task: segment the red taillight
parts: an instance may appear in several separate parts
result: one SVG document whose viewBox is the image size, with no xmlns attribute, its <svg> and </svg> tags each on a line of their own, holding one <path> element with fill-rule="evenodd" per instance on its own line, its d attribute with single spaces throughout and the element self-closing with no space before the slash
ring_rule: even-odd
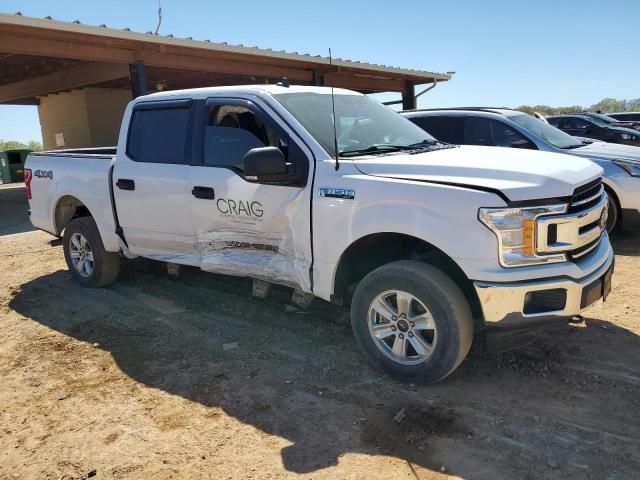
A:
<svg viewBox="0 0 640 480">
<path fill-rule="evenodd" d="M 24 178 L 26 190 L 27 199 L 31 199 L 32 198 L 31 185 L 31 181 L 33 176 L 32 173 L 31 169 L 24 168 Z"/>
</svg>

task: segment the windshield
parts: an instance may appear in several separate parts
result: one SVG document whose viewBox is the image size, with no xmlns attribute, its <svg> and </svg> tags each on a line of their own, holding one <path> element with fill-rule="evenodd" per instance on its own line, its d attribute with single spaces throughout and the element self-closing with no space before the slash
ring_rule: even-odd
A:
<svg viewBox="0 0 640 480">
<path fill-rule="evenodd" d="M 526 114 L 520 114 L 522 115 L 509 116 L 508 118 L 558 148 L 565 149 L 576 148 L 582 146 L 582 143 L 575 138 L 545 122 Z"/>
<path fill-rule="evenodd" d="M 385 153 L 437 143 L 434 138 L 411 122 L 389 108 L 366 96 L 338 94 L 334 96 L 335 102 L 336 132 L 339 154 L 349 156 L 363 155 L 375 153 Z M 311 92 L 279 94 L 273 95 L 309 132 L 331 156 L 335 156 L 335 142 L 333 126 L 333 112 L 331 94 Z"/>
<path fill-rule="evenodd" d="M 584 118 L 594 124 L 600 127 L 607 127 L 608 123 L 601 119 L 597 117 L 593 116 L 584 116 L 581 118 Z"/>
<path fill-rule="evenodd" d="M 618 123 L 619 121 L 609 116 L 602 114 L 594 113 L 596 114 L 590 114 L 589 117 L 601 120 L 603 123 L 608 124 Z"/>
</svg>

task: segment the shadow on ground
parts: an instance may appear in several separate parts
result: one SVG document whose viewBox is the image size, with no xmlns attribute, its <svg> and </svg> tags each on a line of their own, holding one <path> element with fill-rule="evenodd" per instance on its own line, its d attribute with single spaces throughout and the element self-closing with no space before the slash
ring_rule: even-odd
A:
<svg viewBox="0 0 640 480">
<path fill-rule="evenodd" d="M 93 343 L 110 352 L 120 369 L 138 382 L 207 406 L 219 407 L 242 422 L 293 442 L 281 452 L 284 467 L 291 472 L 311 472 L 336 464 L 343 453 L 386 454 L 437 471 L 446 464 L 450 472 L 464 478 L 557 478 L 567 475 L 579 475 L 598 458 L 590 473 L 598 477 L 615 468 L 622 473 L 640 468 L 639 425 L 628 417 L 640 393 L 640 379 L 636 373 L 640 358 L 640 342 L 637 335 L 604 321 L 589 318 L 581 327 L 559 326 L 535 345 L 516 353 L 492 355 L 478 348 L 451 378 L 436 386 L 404 385 L 367 367 L 353 342 L 344 311 L 320 302 L 308 312 L 285 311 L 282 297 L 264 301 L 250 298 L 249 281 L 189 271 L 176 283 L 153 271 L 154 266 L 129 269 L 111 289 L 81 290 L 66 271 L 58 271 L 24 284 L 9 306 L 24 316 L 80 341 Z M 393 421 L 402 408 L 406 416 L 401 422 Z M 611 384 L 617 384 L 616 396 L 610 394 Z M 548 467 L 562 461 L 562 470 Z"/>
<path fill-rule="evenodd" d="M 35 230 L 29 221 L 28 210 L 29 208 L 25 190 L 24 184 L 5 184 L 0 186 L 0 236 L 26 232 Z"/>
<path fill-rule="evenodd" d="M 620 231 L 618 231 L 611 235 L 611 241 L 616 255 L 633 256 L 640 256 L 640 228 L 634 229 L 627 229 Z"/>
</svg>

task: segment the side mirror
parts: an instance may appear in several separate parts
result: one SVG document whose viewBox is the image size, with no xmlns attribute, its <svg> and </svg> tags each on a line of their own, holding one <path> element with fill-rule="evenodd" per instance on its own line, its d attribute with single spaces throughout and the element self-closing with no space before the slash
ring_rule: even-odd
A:
<svg viewBox="0 0 640 480">
<path fill-rule="evenodd" d="M 247 180 L 254 181 L 276 182 L 286 180 L 288 176 L 288 172 L 286 160 L 281 150 L 275 147 L 262 147 L 249 150 L 244 157 L 244 175 Z"/>
</svg>

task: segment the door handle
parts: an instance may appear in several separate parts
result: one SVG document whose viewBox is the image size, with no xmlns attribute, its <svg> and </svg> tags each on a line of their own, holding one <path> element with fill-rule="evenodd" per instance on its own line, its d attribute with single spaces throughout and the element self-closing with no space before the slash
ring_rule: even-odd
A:
<svg viewBox="0 0 640 480">
<path fill-rule="evenodd" d="M 210 187 L 198 186 L 194 186 L 191 193 L 196 198 L 212 200 L 215 199 L 214 189 Z"/>
<path fill-rule="evenodd" d="M 135 184 L 134 180 L 128 179 L 118 179 L 116 183 L 116 185 L 119 189 L 132 191 L 135 190 Z"/>
</svg>

